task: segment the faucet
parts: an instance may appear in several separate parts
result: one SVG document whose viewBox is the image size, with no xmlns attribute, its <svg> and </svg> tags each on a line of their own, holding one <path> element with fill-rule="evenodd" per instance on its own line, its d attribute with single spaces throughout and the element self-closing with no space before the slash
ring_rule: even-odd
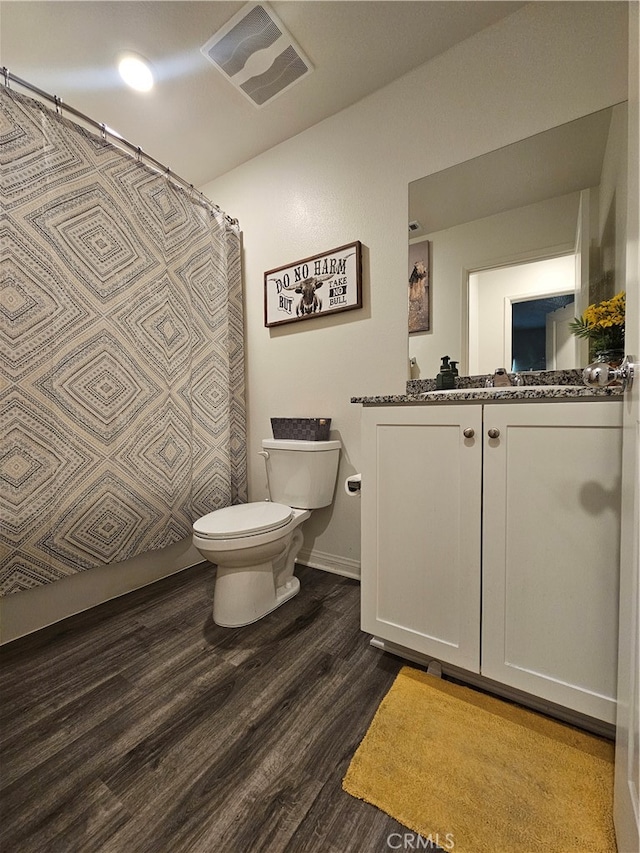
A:
<svg viewBox="0 0 640 853">
<path fill-rule="evenodd" d="M 513 385 L 519 386 L 523 384 L 522 376 L 517 373 L 513 373 L 513 380 L 504 367 L 496 368 L 496 369 L 493 375 L 488 377 L 485 381 L 485 387 L 509 387 Z"/>
</svg>

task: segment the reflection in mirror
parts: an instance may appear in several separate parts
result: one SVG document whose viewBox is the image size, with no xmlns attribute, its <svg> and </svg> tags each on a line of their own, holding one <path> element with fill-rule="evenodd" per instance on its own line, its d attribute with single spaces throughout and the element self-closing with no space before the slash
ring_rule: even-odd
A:
<svg viewBox="0 0 640 853">
<path fill-rule="evenodd" d="M 577 339 L 571 336 L 568 325 L 575 316 L 575 293 L 569 293 L 525 300 L 512 303 L 511 342 L 512 363 L 511 368 L 514 372 L 544 370 L 562 370 L 574 368 L 577 360 L 575 349 L 578 343 Z"/>
<path fill-rule="evenodd" d="M 429 257 L 429 328 L 409 333 L 409 358 L 416 359 L 411 378 L 434 378 L 443 354 L 460 361 L 460 373 L 487 374 L 504 365 L 510 370 L 565 369 L 587 365 L 589 358 L 585 341 L 569 334 L 568 323 L 591 303 L 614 295 L 624 283 L 624 238 L 626 227 L 626 104 L 619 104 L 411 183 L 409 187 L 410 259 Z"/>
<path fill-rule="evenodd" d="M 497 366 L 504 366 L 509 370 L 555 370 L 576 368 L 579 357 L 579 339 L 571 335 L 567 324 L 575 317 L 575 297 L 577 272 L 576 255 L 574 253 L 516 265 L 503 266 L 469 273 L 468 280 L 469 327 L 468 332 L 468 372 L 472 375 L 493 373 Z M 568 303 L 570 308 L 558 313 Z"/>
</svg>

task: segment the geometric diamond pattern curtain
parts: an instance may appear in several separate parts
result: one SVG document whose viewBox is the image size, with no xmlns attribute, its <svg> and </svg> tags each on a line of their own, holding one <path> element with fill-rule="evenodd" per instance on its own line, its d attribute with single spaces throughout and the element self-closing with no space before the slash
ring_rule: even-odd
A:
<svg viewBox="0 0 640 853">
<path fill-rule="evenodd" d="M 242 302 L 239 233 L 224 218 L 190 198 L 189 193 L 106 141 L 27 97 L 0 86 L 0 246 L 1 250 L 0 353 L 1 380 L 0 421 L 0 593 L 11 594 L 85 570 L 163 547 L 190 535 L 193 520 L 214 509 L 246 500 L 246 447 Z"/>
</svg>

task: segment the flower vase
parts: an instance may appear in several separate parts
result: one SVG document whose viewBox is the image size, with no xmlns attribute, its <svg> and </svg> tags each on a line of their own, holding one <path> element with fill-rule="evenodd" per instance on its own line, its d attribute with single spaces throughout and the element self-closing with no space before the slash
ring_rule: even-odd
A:
<svg viewBox="0 0 640 853">
<path fill-rule="evenodd" d="M 622 363 L 624 359 L 624 350 L 616 348 L 614 349 L 600 350 L 595 353 L 595 363 L 607 363 L 612 367 L 619 367 Z"/>
<path fill-rule="evenodd" d="M 606 364 L 611 368 L 616 368 L 620 366 L 624 359 L 624 349 L 615 348 L 604 350 L 599 350 L 594 353 L 594 362 L 592 367 L 596 364 Z M 618 386 L 622 385 L 622 379 L 614 379 L 607 383 L 608 387 Z M 588 367 L 585 372 L 589 370 Z"/>
</svg>

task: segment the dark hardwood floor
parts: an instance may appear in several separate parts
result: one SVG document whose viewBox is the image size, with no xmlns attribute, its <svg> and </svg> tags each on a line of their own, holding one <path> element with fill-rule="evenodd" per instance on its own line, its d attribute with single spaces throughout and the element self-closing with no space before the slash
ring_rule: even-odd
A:
<svg viewBox="0 0 640 853">
<path fill-rule="evenodd" d="M 215 568 L 205 563 L 2 648 L 0 712 L 0 850 L 4 853 L 240 853 L 251 851 L 343 853 L 389 851 L 388 836 L 406 829 L 377 809 L 342 792 L 341 781 L 352 756 L 402 662 L 373 649 L 359 629 L 359 585 L 353 581 L 304 567 L 296 569 L 302 585 L 299 595 L 254 625 L 239 629 L 220 629 L 210 618 Z"/>
</svg>

